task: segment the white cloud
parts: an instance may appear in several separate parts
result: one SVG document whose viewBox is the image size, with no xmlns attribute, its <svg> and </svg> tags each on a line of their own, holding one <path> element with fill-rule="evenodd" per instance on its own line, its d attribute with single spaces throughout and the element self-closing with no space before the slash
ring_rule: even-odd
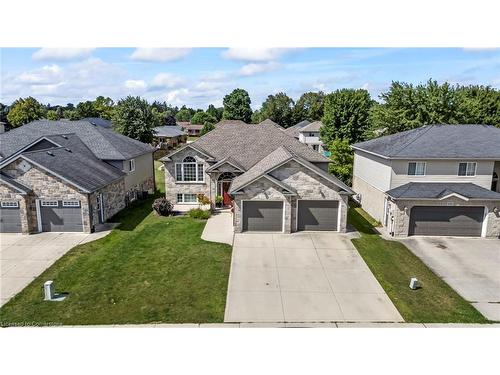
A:
<svg viewBox="0 0 500 375">
<path fill-rule="evenodd" d="M 46 60 L 59 61 L 65 61 L 88 57 L 95 48 L 42 48 L 33 53 L 32 58 L 38 61 Z"/>
<path fill-rule="evenodd" d="M 247 64 L 241 67 L 240 71 L 239 69 L 239 74 L 243 76 L 249 76 L 270 71 L 275 70 L 280 67 L 280 64 L 279 64 L 275 62 L 269 62 L 267 63 L 253 63 Z"/>
<path fill-rule="evenodd" d="M 47 84 L 58 80 L 61 76 L 62 70 L 57 64 L 43 66 L 42 68 L 29 71 L 21 73 L 16 79 L 18 82 L 23 83 L 35 85 Z"/>
<path fill-rule="evenodd" d="M 245 61 L 260 62 L 276 60 L 285 54 L 290 52 L 299 50 L 300 49 L 286 48 L 230 48 L 222 52 L 222 56 L 227 59 Z"/>
<path fill-rule="evenodd" d="M 186 56 L 190 53 L 191 49 L 187 48 L 136 48 L 129 58 L 135 60 L 149 62 L 164 62 L 175 61 L 181 59 Z"/>
<path fill-rule="evenodd" d="M 152 83 L 152 87 L 155 88 L 173 88 L 178 87 L 184 83 L 185 82 L 183 78 L 177 75 L 170 73 L 159 73 L 153 78 Z"/>
<path fill-rule="evenodd" d="M 129 79 L 131 80 L 126 80 L 124 84 L 127 89 L 134 90 L 142 90 L 146 89 L 147 85 L 145 81 L 143 80 L 133 80 Z"/>
</svg>

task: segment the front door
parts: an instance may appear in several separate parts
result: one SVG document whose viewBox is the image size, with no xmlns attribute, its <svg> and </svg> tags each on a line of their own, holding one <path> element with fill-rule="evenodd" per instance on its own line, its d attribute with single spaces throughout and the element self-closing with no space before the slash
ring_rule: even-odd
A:
<svg viewBox="0 0 500 375">
<path fill-rule="evenodd" d="M 231 204 L 231 198 L 228 193 L 231 182 L 227 181 L 223 181 L 222 183 L 222 187 L 223 205 L 226 206 L 230 206 Z"/>
</svg>

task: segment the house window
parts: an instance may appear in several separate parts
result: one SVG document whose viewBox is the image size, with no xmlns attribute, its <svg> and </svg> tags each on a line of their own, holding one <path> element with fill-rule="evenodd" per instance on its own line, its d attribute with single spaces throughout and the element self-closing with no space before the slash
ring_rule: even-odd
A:
<svg viewBox="0 0 500 375">
<path fill-rule="evenodd" d="M 44 207 L 58 207 L 58 201 L 56 200 L 54 201 L 41 201 L 41 206 Z"/>
<path fill-rule="evenodd" d="M 64 206 L 62 207 L 80 207 L 80 201 L 63 201 L 62 205 Z"/>
<path fill-rule="evenodd" d="M 15 208 L 19 207 L 19 202 L 15 201 L 2 201 L 1 203 L 1 207 L 4 208 Z"/>
<path fill-rule="evenodd" d="M 426 163 L 424 162 L 409 162 L 408 167 L 408 175 L 413 176 L 424 176 L 426 171 Z"/>
<path fill-rule="evenodd" d="M 129 172 L 134 172 L 135 170 L 135 159 L 132 159 L 128 161 Z"/>
<path fill-rule="evenodd" d="M 319 151 L 319 145 L 315 144 L 317 145 L 312 145 L 313 150 L 318 151 Z"/>
<path fill-rule="evenodd" d="M 195 194 L 177 194 L 177 202 L 180 203 L 197 203 L 197 195 Z"/>
<path fill-rule="evenodd" d="M 204 182 L 204 165 L 196 162 L 195 158 L 189 156 L 184 159 L 182 163 L 176 163 L 176 181 L 183 182 Z"/>
<path fill-rule="evenodd" d="M 460 162 L 459 165 L 458 172 L 458 176 L 475 176 L 476 174 L 476 163 L 474 162 Z"/>
</svg>

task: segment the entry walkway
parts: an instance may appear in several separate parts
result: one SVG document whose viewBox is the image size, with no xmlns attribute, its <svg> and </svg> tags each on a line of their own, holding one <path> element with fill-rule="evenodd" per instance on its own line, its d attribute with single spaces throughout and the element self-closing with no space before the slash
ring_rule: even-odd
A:
<svg viewBox="0 0 500 375">
<path fill-rule="evenodd" d="M 212 242 L 225 243 L 233 246 L 233 238 L 234 234 L 233 231 L 232 216 L 231 212 L 227 210 L 228 211 L 218 211 L 211 216 L 208 220 L 201 237 L 204 240 Z"/>
</svg>

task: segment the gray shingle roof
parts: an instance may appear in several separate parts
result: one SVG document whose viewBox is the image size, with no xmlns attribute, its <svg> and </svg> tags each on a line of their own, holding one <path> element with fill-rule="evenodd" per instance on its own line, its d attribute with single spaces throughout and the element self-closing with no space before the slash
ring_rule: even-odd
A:
<svg viewBox="0 0 500 375">
<path fill-rule="evenodd" d="M 319 132 L 322 125 L 322 122 L 320 121 L 316 121 L 300 128 L 299 132 Z"/>
<path fill-rule="evenodd" d="M 27 187 L 21 184 L 20 183 L 1 172 L 0 173 L 0 183 L 4 184 L 13 188 L 20 192 L 21 194 L 25 194 L 30 192 L 32 190 Z"/>
<path fill-rule="evenodd" d="M 500 200 L 500 193 L 495 192 L 484 188 L 472 183 L 421 183 L 411 182 L 387 191 L 386 194 L 395 199 L 440 199 L 454 193 L 470 199 L 487 199 Z"/>
<path fill-rule="evenodd" d="M 307 120 L 304 120 L 286 129 L 285 128 L 285 133 L 286 133 L 291 136 L 297 138 L 299 137 L 299 133 L 300 129 L 310 124 L 311 122 Z"/>
<path fill-rule="evenodd" d="M 0 157 L 5 158 L 17 152 L 22 148 L 43 136 L 73 133 L 77 135 L 96 157 L 107 160 L 126 160 L 155 150 L 152 146 L 114 132 L 110 129 L 99 125 L 94 125 L 90 122 L 86 120 L 69 121 L 65 120 L 56 121 L 44 120 L 37 120 L 7 132 L 0 134 Z"/>
<path fill-rule="evenodd" d="M 112 123 L 110 120 L 102 119 L 104 118 L 93 117 L 89 117 L 87 118 L 82 119 L 88 121 L 91 123 L 91 124 L 101 126 L 107 128 L 112 129 Z"/>
<path fill-rule="evenodd" d="M 259 125 L 272 125 L 280 129 L 280 130 L 284 130 L 284 128 L 280 126 L 280 125 L 268 118 L 258 124 Z"/>
<path fill-rule="evenodd" d="M 448 159 L 500 159 L 500 128 L 484 125 L 427 125 L 419 128 L 378 138 L 353 145 L 353 148 L 373 153 L 387 158 L 402 159 Z"/>
<path fill-rule="evenodd" d="M 117 168 L 97 158 L 80 139 L 76 134 L 67 134 L 46 137 L 62 146 L 45 150 L 41 150 L 24 153 L 20 155 L 29 162 L 40 165 L 55 174 L 67 180 L 86 191 L 91 192 L 109 184 L 114 181 L 126 175 Z"/>
<path fill-rule="evenodd" d="M 240 189 L 249 183 L 265 175 L 278 166 L 290 160 L 294 160 L 304 165 L 316 173 L 320 176 L 336 185 L 349 194 L 354 194 L 354 191 L 336 177 L 326 172 L 293 152 L 283 145 L 268 155 L 248 170 L 248 171 L 234 179 L 230 187 L 230 193 L 233 193 Z"/>
<path fill-rule="evenodd" d="M 191 144 L 192 146 L 200 149 L 219 160 L 230 157 L 246 170 L 247 170 L 278 148 L 284 146 L 289 150 L 310 162 L 329 162 L 330 160 L 287 134 L 278 128 L 272 125 L 267 125 L 257 126 L 252 124 L 238 123 L 222 124 L 214 129 Z"/>
<path fill-rule="evenodd" d="M 160 127 L 155 127 L 153 130 L 155 135 L 157 136 L 164 137 L 176 137 L 186 135 L 186 134 L 182 129 L 180 126 L 158 126 Z"/>
</svg>

